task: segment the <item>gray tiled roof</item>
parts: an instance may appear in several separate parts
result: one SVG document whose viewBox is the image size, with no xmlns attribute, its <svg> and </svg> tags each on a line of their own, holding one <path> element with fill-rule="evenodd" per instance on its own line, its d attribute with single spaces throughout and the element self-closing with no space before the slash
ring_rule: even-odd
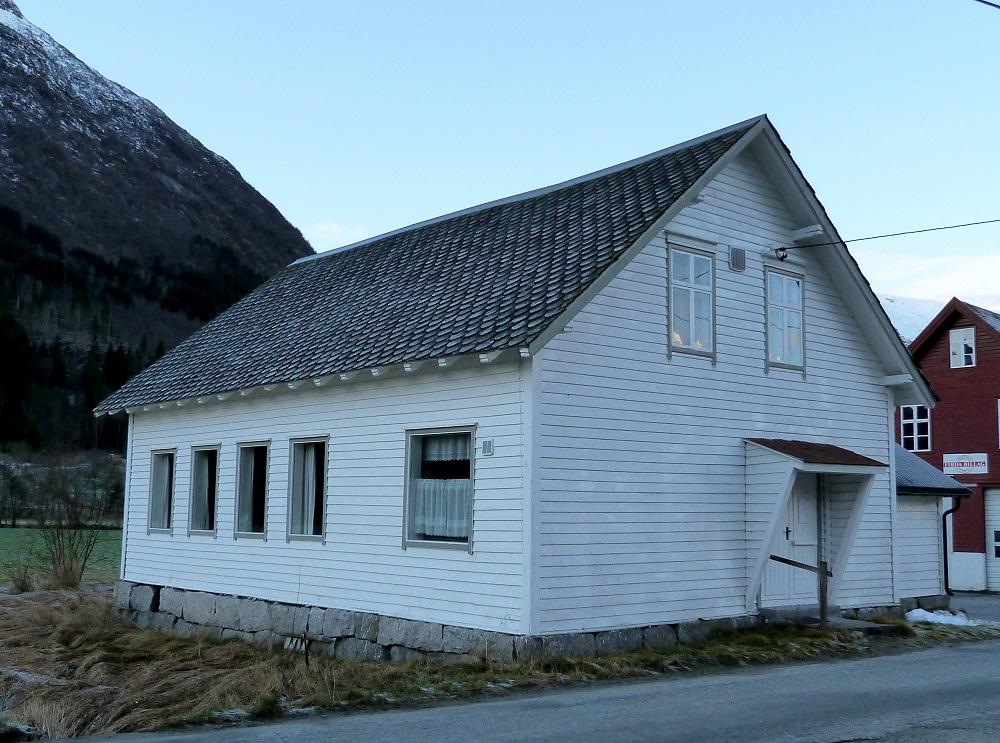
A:
<svg viewBox="0 0 1000 743">
<path fill-rule="evenodd" d="M 1000 314 L 987 309 L 966 303 L 967 306 L 977 314 L 989 325 L 999 333 L 1000 333 Z"/>
<path fill-rule="evenodd" d="M 520 347 L 530 343 L 758 121 L 753 120 L 681 146 L 551 188 L 467 210 L 366 241 L 346 249 L 294 263 L 211 322 L 101 403 L 95 413 L 405 362 Z"/>
<path fill-rule="evenodd" d="M 896 444 L 895 453 L 897 492 L 902 495 L 963 496 L 970 494 L 967 488 L 915 454 Z"/>
</svg>

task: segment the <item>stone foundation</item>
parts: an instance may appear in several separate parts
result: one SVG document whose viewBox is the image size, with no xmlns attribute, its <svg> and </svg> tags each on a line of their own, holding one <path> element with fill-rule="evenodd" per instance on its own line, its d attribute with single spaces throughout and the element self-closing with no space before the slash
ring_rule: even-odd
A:
<svg viewBox="0 0 1000 743">
<path fill-rule="evenodd" d="M 909 598 L 901 599 L 900 606 L 903 614 L 917 608 L 921 608 L 927 611 L 933 611 L 939 609 L 947 609 L 950 605 L 950 596 L 946 595 L 939 595 Z"/>
<path fill-rule="evenodd" d="M 305 650 L 343 659 L 406 661 L 422 658 L 435 663 L 474 663 L 483 660 L 506 662 L 565 657 L 599 656 L 642 649 L 664 649 L 676 644 L 701 642 L 720 632 L 745 629 L 762 623 L 756 615 L 603 631 L 541 636 L 523 636 L 344 610 L 286 604 L 256 599 L 132 583 L 120 580 L 114 588 L 114 604 L 129 614 L 137 626 L 183 636 L 199 636 L 214 640 L 240 639 L 265 647 Z"/>
</svg>

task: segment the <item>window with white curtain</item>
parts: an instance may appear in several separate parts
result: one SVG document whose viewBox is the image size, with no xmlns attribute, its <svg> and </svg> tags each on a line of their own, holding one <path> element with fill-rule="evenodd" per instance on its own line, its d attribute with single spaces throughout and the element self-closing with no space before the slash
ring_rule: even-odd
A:
<svg viewBox="0 0 1000 743">
<path fill-rule="evenodd" d="M 174 463 L 175 457 L 173 452 L 153 452 L 151 460 L 151 464 L 148 523 L 150 529 L 158 529 L 167 530 L 171 528 L 171 522 L 174 474 Z"/>
<path fill-rule="evenodd" d="M 293 443 L 292 448 L 290 501 L 289 516 L 289 534 L 293 536 L 323 536 L 324 521 L 326 454 L 326 445 L 324 441 L 303 441 Z"/>
<path fill-rule="evenodd" d="M 930 408 L 920 405 L 905 405 L 900 407 L 900 443 L 903 448 L 913 452 L 926 452 L 931 450 Z"/>
<path fill-rule="evenodd" d="M 803 363 L 803 303 L 802 282 L 800 278 L 775 271 L 768 270 L 767 275 L 767 284 L 768 360 L 772 363 L 801 367 Z"/>
<path fill-rule="evenodd" d="M 714 351 L 714 282 L 712 257 L 703 254 L 670 247 L 670 345 L 674 349 L 710 352 Z"/>
<path fill-rule="evenodd" d="M 217 448 L 192 449 L 191 476 L 190 532 L 215 532 L 215 526 L 218 467 L 218 456 L 219 452 Z"/>
<path fill-rule="evenodd" d="M 449 430 L 440 432 L 410 433 L 408 440 L 408 466 L 409 480 L 407 485 L 408 509 L 407 539 L 416 542 L 434 542 L 464 546 L 470 544 L 473 489 L 472 485 L 473 435 L 471 430 Z"/>
<path fill-rule="evenodd" d="M 237 517 L 236 532 L 242 534 L 263 534 L 265 530 L 268 448 L 267 444 L 241 445 L 238 450 L 237 493 Z"/>
<path fill-rule="evenodd" d="M 950 349 L 950 368 L 957 368 L 974 367 L 976 363 L 975 327 L 964 327 L 951 329 L 949 333 Z"/>
</svg>

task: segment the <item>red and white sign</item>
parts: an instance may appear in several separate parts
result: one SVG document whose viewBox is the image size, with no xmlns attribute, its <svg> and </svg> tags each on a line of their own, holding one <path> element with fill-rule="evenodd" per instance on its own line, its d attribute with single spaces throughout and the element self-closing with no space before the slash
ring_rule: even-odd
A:
<svg viewBox="0 0 1000 743">
<path fill-rule="evenodd" d="M 950 475 L 988 474 L 988 455 L 985 453 L 966 453 L 964 454 L 943 454 L 943 473 Z"/>
</svg>

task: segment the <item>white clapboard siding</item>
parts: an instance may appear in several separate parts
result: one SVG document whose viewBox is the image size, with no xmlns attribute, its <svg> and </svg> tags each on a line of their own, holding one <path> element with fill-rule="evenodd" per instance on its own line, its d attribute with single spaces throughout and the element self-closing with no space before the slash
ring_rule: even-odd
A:
<svg viewBox="0 0 1000 743">
<path fill-rule="evenodd" d="M 942 595 L 944 591 L 943 578 L 940 507 L 940 499 L 931 497 L 901 496 L 897 500 L 898 540 L 898 557 L 897 576 L 899 597 L 906 598 Z"/>
<path fill-rule="evenodd" d="M 523 496 L 525 489 L 521 370 L 518 364 L 503 364 L 239 399 L 222 403 L 135 414 L 133 424 L 124 578 L 139 582 L 355 610 L 486 629 L 524 631 Z M 475 459 L 474 552 L 414 547 L 401 549 L 406 429 L 476 424 L 478 438 L 495 440 L 495 454 Z M 326 544 L 286 540 L 289 438 L 329 435 Z M 270 439 L 266 540 L 233 538 L 237 443 Z M 187 536 L 191 446 L 220 444 L 217 536 Z M 173 535 L 146 534 L 150 452 L 159 448 L 177 448 Z"/>
<path fill-rule="evenodd" d="M 744 437 L 779 437 L 831 442 L 888 462 L 890 436 L 883 373 L 850 311 L 829 279 L 816 250 L 795 251 L 784 265 L 762 255 L 777 242 L 788 244 L 796 224 L 752 155 L 744 152 L 704 189 L 704 200 L 682 210 L 666 232 L 703 239 L 702 248 L 716 251 L 717 362 L 667 351 L 666 236 L 655 237 L 536 357 L 536 518 L 534 631 L 548 633 L 737 615 L 746 612 L 749 540 L 755 539 L 764 515 L 748 509 Z M 890 487 L 888 472 L 877 476 L 838 599 L 843 607 L 892 602 Z M 807 373 L 775 369 L 765 372 L 764 263 L 805 273 Z M 728 265 L 728 244 L 747 249 L 746 272 L 731 272 Z"/>
</svg>

